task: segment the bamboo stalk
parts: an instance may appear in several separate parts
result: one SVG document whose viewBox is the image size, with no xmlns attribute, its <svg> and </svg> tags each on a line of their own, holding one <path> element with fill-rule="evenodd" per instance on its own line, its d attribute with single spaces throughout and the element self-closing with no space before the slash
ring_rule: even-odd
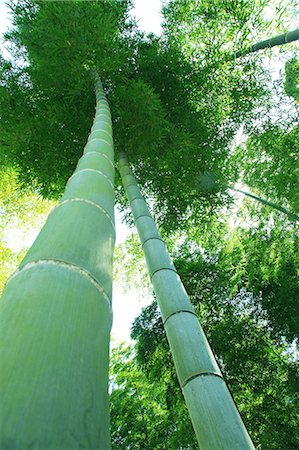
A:
<svg viewBox="0 0 299 450">
<path fill-rule="evenodd" d="M 246 196 L 251 198 L 261 203 L 271 207 L 285 214 L 289 217 L 290 221 L 291 220 L 299 221 L 299 216 L 295 213 L 291 211 L 287 210 L 287 209 L 268 200 L 255 195 L 245 191 L 233 187 L 227 186 L 227 188 L 236 192 L 241 193 Z"/>
<path fill-rule="evenodd" d="M 250 53 L 256 52 L 263 49 L 270 48 L 275 47 L 273 46 L 283 45 L 294 41 L 299 40 L 299 28 L 294 30 L 268 39 L 260 42 L 256 43 L 249 47 L 232 54 L 231 57 L 232 59 L 241 57 Z"/>
<path fill-rule="evenodd" d="M 128 197 L 147 263 L 148 269 L 156 295 L 180 384 L 185 399 L 200 448 L 204 450 L 236 450 L 255 449 L 240 417 L 237 409 L 223 379 L 222 375 L 186 292 L 167 251 L 166 247 L 157 229 L 127 161 L 126 156 L 122 153 L 119 158 L 119 168 L 125 190 Z"/>
<path fill-rule="evenodd" d="M 8 280 L 1 303 L 1 333 L 2 337 L 1 362 L 1 411 L 2 415 L 1 448 L 18 450 L 35 449 L 44 450 L 97 449 L 110 449 L 108 382 L 109 343 L 112 320 L 111 304 L 113 251 L 115 238 L 114 223 L 114 160 L 110 111 L 100 81 L 96 80 L 96 113 L 93 127 L 83 154 L 72 177 L 68 181 L 65 192 L 59 204 L 50 214 L 43 228 L 15 274 Z"/>
</svg>

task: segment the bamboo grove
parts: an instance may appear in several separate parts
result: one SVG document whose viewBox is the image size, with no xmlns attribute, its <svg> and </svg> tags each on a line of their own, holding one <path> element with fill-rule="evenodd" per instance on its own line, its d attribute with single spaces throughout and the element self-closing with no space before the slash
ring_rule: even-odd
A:
<svg viewBox="0 0 299 450">
<path fill-rule="evenodd" d="M 131 215 L 137 228 L 171 352 L 180 388 L 184 396 L 199 447 L 208 450 L 250 449 L 254 447 L 221 371 L 225 366 L 212 349 L 200 324 L 200 314 L 191 302 L 161 236 L 171 239 L 175 232 L 191 237 L 200 234 L 201 249 L 210 240 L 220 262 L 221 256 L 216 243 L 224 233 L 221 227 L 221 214 L 232 207 L 231 191 L 242 193 L 263 209 L 260 215 L 282 214 L 288 221 L 287 229 L 292 231 L 299 217 L 292 168 L 298 134 L 296 118 L 283 118 L 278 123 L 265 120 L 273 108 L 268 76 L 259 59 L 249 53 L 298 40 L 298 29 L 250 46 L 247 41 L 253 25 L 263 31 L 263 5 L 256 1 L 240 2 L 232 10 L 229 1 L 216 2 L 171 1 L 164 9 L 164 38 L 141 35 L 129 15 L 130 1 L 124 0 L 77 2 L 20 1 L 12 1 L 13 29 L 5 36 L 12 46 L 14 60 L 1 59 L 1 162 L 18 170 L 20 182 L 46 197 L 60 200 L 18 268 L 7 281 L 1 302 L 1 390 L 2 412 L 1 449 L 111 449 L 108 384 L 109 344 L 112 321 L 112 270 L 115 239 L 114 204 Z M 291 341 L 296 335 L 296 324 L 289 318 L 293 303 L 272 303 L 267 312 L 273 331 L 278 330 L 279 338 Z M 289 179 L 275 172 L 267 177 L 271 181 L 261 192 L 256 187 L 265 178 L 262 166 L 252 162 L 260 150 L 262 162 L 268 147 L 274 165 L 278 162 Z M 296 62 L 294 58 L 288 65 L 288 89 L 296 110 Z M 231 151 L 233 140 L 242 125 L 249 136 L 244 146 Z M 203 23 L 214 36 L 210 44 L 197 42 Z M 241 178 L 255 189 L 252 193 L 234 186 Z M 280 148 L 290 148 L 284 160 Z M 152 215 L 144 199 L 150 199 Z"/>
</svg>

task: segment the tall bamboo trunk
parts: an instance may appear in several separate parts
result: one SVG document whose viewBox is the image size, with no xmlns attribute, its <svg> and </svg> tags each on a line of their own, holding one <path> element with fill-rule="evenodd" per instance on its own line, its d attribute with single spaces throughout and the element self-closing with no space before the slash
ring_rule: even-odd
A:
<svg viewBox="0 0 299 450">
<path fill-rule="evenodd" d="M 146 259 L 149 273 L 153 284 L 179 380 L 199 444 L 201 450 L 245 450 L 254 448 L 224 381 L 222 375 L 192 307 L 191 303 L 178 275 L 152 217 L 138 187 L 125 155 L 121 154 L 119 160 L 119 168 L 125 190 L 131 206 L 135 222 Z"/>
<path fill-rule="evenodd" d="M 250 53 L 256 52 L 263 49 L 275 47 L 274 46 L 282 45 L 295 41 L 299 39 L 299 28 L 298 28 L 294 30 L 274 37 L 257 43 L 249 47 L 239 51 L 231 55 L 231 58 L 238 58 L 242 56 L 246 55 Z"/>
<path fill-rule="evenodd" d="M 261 203 L 268 206 L 273 208 L 285 214 L 289 217 L 290 220 L 294 220 L 298 221 L 299 220 L 299 216 L 295 213 L 291 211 L 287 210 L 287 209 L 268 200 L 255 195 L 245 191 L 233 187 L 227 186 L 227 188 L 236 192 L 240 193 Z"/>
<path fill-rule="evenodd" d="M 114 221 L 114 157 L 110 111 L 99 79 L 96 83 L 96 113 L 92 130 L 82 156 L 74 173 L 68 181 L 65 192 L 59 204 L 50 214 L 45 225 L 18 269 L 9 280 L 4 291 L 1 306 L 1 410 L 2 416 L 1 449 L 39 450 L 110 449 L 108 382 L 109 340 L 112 321 L 111 301 L 112 289 L 112 265 L 115 236 Z"/>
</svg>

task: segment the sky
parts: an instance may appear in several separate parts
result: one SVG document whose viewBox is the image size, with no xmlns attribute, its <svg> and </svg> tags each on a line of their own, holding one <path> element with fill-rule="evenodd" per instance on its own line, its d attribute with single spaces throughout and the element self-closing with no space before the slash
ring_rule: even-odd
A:
<svg viewBox="0 0 299 450">
<path fill-rule="evenodd" d="M 3 52 L 4 57 L 5 57 L 9 56 L 3 45 L 3 41 L 2 36 L 4 32 L 6 32 L 10 25 L 10 20 L 8 7 L 6 5 L 6 0 L 0 0 L 0 43 L 2 54 Z"/>
<path fill-rule="evenodd" d="M 134 0 L 134 7 L 131 14 L 137 18 L 139 28 L 148 33 L 152 32 L 156 34 L 161 34 L 162 30 L 161 25 L 162 17 L 160 12 L 161 8 L 161 0 Z"/>
<path fill-rule="evenodd" d="M 113 311 L 112 346 L 113 348 L 119 342 L 123 341 L 130 342 L 130 328 L 133 321 L 141 311 L 142 307 L 150 303 L 153 298 L 148 298 L 141 295 L 136 292 L 124 293 L 121 286 L 114 283 L 113 288 Z M 162 17 L 160 13 L 161 5 L 161 0 L 135 0 L 131 14 L 136 18 L 139 28 L 148 33 L 152 32 L 159 35 L 162 31 L 161 24 Z M 23 245 L 30 247 L 39 232 L 39 229 L 32 230 L 24 236 L 21 230 L 11 229 L 7 236 L 8 245 L 15 251 L 21 249 Z M 133 232 L 126 225 L 122 223 L 122 217 L 116 208 L 116 244 L 122 243 Z M 0 37 L 10 26 L 10 16 L 9 11 L 6 5 L 6 0 L 0 0 Z M 3 40 L 1 39 L 0 45 L 5 57 L 7 57 L 7 53 L 3 51 Z"/>
</svg>

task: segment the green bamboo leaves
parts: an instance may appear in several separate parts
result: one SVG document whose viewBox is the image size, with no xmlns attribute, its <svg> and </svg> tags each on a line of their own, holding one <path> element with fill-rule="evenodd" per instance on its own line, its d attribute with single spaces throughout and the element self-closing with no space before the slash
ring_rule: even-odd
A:
<svg viewBox="0 0 299 450">
<path fill-rule="evenodd" d="M 1 449 L 73 449 L 110 448 L 108 386 L 109 340 L 112 319 L 111 302 L 112 280 L 112 262 L 115 237 L 114 222 L 114 157 L 110 111 L 99 79 L 96 83 L 97 103 L 95 120 L 84 153 L 67 185 L 65 193 L 57 207 L 50 214 L 44 227 L 18 269 L 8 282 L 3 294 L 1 317 L 2 347 L 1 354 L 1 396 L 2 411 Z"/>
<path fill-rule="evenodd" d="M 210 450 L 242 450 L 254 448 L 224 381 L 219 368 L 199 323 L 189 299 L 172 262 L 162 239 L 158 232 L 145 202 L 138 187 L 125 155 L 121 154 L 119 160 L 119 168 L 122 179 L 132 210 L 135 222 L 146 259 L 149 272 L 157 298 L 180 384 L 189 410 L 191 420 L 201 449 Z"/>
</svg>

